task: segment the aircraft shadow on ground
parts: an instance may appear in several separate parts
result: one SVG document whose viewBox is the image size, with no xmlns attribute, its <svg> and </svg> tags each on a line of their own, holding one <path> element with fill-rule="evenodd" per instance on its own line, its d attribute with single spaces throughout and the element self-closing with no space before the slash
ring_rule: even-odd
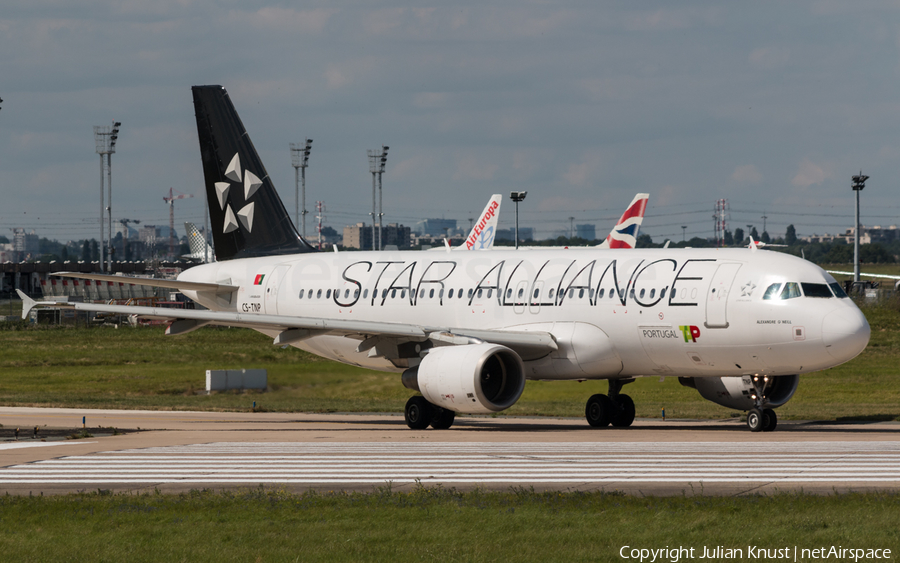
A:
<svg viewBox="0 0 900 563">
<path fill-rule="evenodd" d="M 886 427 L 874 423 L 893 420 L 893 418 L 883 418 L 858 417 L 851 419 L 834 421 L 780 422 L 774 434 L 781 432 L 854 433 L 900 433 L 900 425 L 893 427 Z M 548 432 L 591 430 L 587 423 L 574 421 L 570 424 L 546 424 L 524 421 L 485 419 L 461 417 L 457 419 L 452 428 L 445 431 L 463 430 L 470 432 Z M 663 424 L 643 425 L 638 422 L 627 428 L 595 428 L 599 438 L 605 432 L 625 432 L 638 434 L 682 431 L 713 432 L 749 432 L 744 422 L 732 420 L 720 423 L 700 426 L 676 422 Z M 404 429 L 406 424 L 401 420 L 392 420 L 360 418 L 359 420 L 341 421 L 347 428 L 330 428 L 330 432 L 352 431 L 357 432 L 363 430 L 362 426 L 377 426 L 373 431 L 380 431 L 385 428 Z M 291 423 L 315 422 L 295 418 Z"/>
</svg>

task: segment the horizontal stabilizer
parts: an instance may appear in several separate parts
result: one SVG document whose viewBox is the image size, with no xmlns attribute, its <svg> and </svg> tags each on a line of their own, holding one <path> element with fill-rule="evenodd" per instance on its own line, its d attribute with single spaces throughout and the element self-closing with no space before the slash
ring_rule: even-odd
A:
<svg viewBox="0 0 900 563">
<path fill-rule="evenodd" d="M 240 287 L 236 286 L 210 283 L 193 282 L 178 280 L 122 276 L 118 275 L 94 274 L 85 274 L 70 272 L 61 272 L 52 274 L 56 276 L 90 280 L 123 283 L 146 286 L 182 290 L 210 292 L 217 294 L 227 294 L 236 292 Z"/>
</svg>

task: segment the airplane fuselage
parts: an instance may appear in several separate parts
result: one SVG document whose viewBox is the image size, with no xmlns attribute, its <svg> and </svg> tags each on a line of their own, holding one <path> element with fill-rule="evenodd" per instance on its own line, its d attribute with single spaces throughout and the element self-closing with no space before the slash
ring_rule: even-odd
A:
<svg viewBox="0 0 900 563">
<path fill-rule="evenodd" d="M 446 327 L 550 332 L 560 349 L 541 357 L 523 357 L 528 379 L 605 379 L 652 375 L 694 377 L 760 374 L 777 376 L 818 371 L 847 361 L 863 350 L 870 331 L 863 315 L 851 300 L 827 292 L 835 280 L 816 265 L 789 255 L 744 249 L 639 249 L 626 251 L 575 248 L 564 250 L 498 250 L 475 253 L 445 252 L 345 252 L 239 259 L 198 266 L 183 273 L 179 279 L 241 286 L 228 303 L 209 294 L 184 292 L 211 310 L 288 316 L 406 323 L 442 329 Z M 359 339 L 323 334 L 292 344 L 322 357 L 369 368 L 400 372 L 418 362 L 417 358 L 391 358 L 357 350 Z M 781 299 L 781 287 L 791 282 L 821 296 L 801 294 Z M 781 284 L 775 299 L 763 293 L 774 284 Z M 259 330 L 274 337 L 278 331 Z"/>
</svg>

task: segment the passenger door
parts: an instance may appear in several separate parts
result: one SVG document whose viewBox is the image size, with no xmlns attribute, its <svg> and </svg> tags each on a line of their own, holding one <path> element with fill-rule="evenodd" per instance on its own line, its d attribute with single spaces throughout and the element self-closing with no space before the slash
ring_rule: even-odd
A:
<svg viewBox="0 0 900 563">
<path fill-rule="evenodd" d="M 719 265 L 713 277 L 708 290 L 706 302 L 706 319 L 705 324 L 706 328 L 727 328 L 729 324 L 727 318 L 727 304 L 730 291 L 737 272 L 742 265 L 738 263 L 724 263 Z"/>
</svg>

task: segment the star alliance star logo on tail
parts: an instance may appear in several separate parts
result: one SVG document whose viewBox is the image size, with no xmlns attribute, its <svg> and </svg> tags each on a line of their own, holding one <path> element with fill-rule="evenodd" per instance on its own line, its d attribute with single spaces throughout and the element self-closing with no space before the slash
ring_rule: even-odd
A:
<svg viewBox="0 0 900 563">
<path fill-rule="evenodd" d="M 249 170 L 244 170 L 242 175 L 239 153 L 235 153 L 225 172 L 225 177 L 240 184 L 243 180 L 243 192 L 245 205 L 235 214 L 228 202 L 232 186 L 229 182 L 215 182 L 216 195 L 221 209 L 225 211 L 223 233 L 227 234 L 238 229 L 238 221 L 247 232 L 252 232 L 254 213 L 254 203 L 248 201 L 264 183 L 259 178 Z"/>
</svg>

